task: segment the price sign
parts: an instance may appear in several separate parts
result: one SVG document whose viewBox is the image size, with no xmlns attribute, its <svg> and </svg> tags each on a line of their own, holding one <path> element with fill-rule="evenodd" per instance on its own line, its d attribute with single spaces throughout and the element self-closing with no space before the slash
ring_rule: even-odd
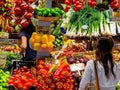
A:
<svg viewBox="0 0 120 90">
<path fill-rule="evenodd" d="M 5 53 L 0 53 L 0 68 L 4 68 L 6 63 L 6 59 L 7 57 Z"/>
<path fill-rule="evenodd" d="M 75 64 L 71 64 L 70 67 L 71 71 L 79 71 L 84 70 L 84 64 L 82 63 L 79 63 Z"/>
</svg>

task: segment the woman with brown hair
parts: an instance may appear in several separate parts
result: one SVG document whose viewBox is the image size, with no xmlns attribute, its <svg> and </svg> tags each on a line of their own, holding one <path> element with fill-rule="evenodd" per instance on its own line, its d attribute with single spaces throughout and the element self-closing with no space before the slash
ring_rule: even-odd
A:
<svg viewBox="0 0 120 90">
<path fill-rule="evenodd" d="M 120 63 L 116 63 L 113 59 L 112 51 L 114 46 L 114 42 L 112 38 L 107 36 L 103 36 L 99 38 L 97 44 L 96 50 L 95 53 L 96 56 L 97 70 L 99 82 L 100 90 L 115 90 L 115 87 L 117 83 L 120 79 Z M 85 69 L 84 75 L 80 83 L 79 88 L 81 90 L 85 90 L 85 88 L 87 84 L 87 83 L 92 82 L 92 83 L 96 83 L 95 73 L 94 68 L 94 62 L 95 61 L 92 60 L 88 61 Z"/>
</svg>

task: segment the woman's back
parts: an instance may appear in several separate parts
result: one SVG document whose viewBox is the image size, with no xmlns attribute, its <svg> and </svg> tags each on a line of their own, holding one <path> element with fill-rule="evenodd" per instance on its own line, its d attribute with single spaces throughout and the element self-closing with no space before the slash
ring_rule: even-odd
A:
<svg viewBox="0 0 120 90">
<path fill-rule="evenodd" d="M 117 83 L 120 79 L 120 63 L 115 63 L 114 66 L 114 70 L 113 68 L 116 77 L 115 78 L 111 72 L 109 74 L 109 80 L 105 75 L 105 73 L 103 65 L 98 61 L 97 62 L 97 68 L 98 76 L 99 80 L 100 90 L 114 90 L 115 87 Z M 88 62 L 86 66 L 84 76 L 81 81 L 80 86 L 80 90 L 85 90 L 85 88 L 86 84 L 90 82 L 90 81 L 94 83 L 96 82 L 95 78 L 94 65 L 93 60 L 92 60 L 88 61 Z M 109 66 L 110 68 L 110 63 Z"/>
</svg>

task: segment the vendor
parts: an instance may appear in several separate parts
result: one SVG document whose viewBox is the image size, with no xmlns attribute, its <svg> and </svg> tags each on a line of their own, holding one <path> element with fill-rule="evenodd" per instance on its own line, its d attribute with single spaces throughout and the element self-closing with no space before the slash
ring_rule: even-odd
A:
<svg viewBox="0 0 120 90">
<path fill-rule="evenodd" d="M 20 54 L 23 56 L 23 60 L 28 61 L 35 60 L 36 56 L 36 51 L 35 51 L 32 49 L 31 48 L 29 42 L 29 40 L 33 32 L 35 32 L 35 28 L 32 23 L 28 23 L 30 24 L 26 27 L 24 29 L 23 27 L 20 34 L 21 40 L 21 47 L 20 45 L 21 49 L 21 50 Z"/>
</svg>

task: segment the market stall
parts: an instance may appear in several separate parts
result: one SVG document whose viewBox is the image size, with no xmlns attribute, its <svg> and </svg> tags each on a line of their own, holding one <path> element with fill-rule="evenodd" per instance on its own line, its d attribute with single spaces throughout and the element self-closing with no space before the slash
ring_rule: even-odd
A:
<svg viewBox="0 0 120 90">
<path fill-rule="evenodd" d="M 78 90 L 81 79 L 84 74 L 84 70 L 87 62 L 91 59 L 95 60 L 95 53 L 96 43 L 97 39 L 103 35 L 108 35 L 112 36 L 115 42 L 114 52 L 113 50 L 114 59 L 118 62 L 120 61 L 120 24 L 119 19 L 120 21 L 120 15 L 119 11 L 120 9 L 119 4 L 120 4 L 119 0 L 102 0 L 104 1 L 98 0 L 65 0 L 64 2 L 61 0 L 0 0 L 0 31 L 1 29 L 0 36 L 0 76 L 1 74 L 0 81 L 0 90 L 63 90 Z M 36 61 L 23 61 L 21 55 L 19 54 L 20 50 L 20 39 L 19 34 L 22 28 L 27 27 L 31 20 L 37 32 L 33 32 L 29 42 L 30 46 L 33 50 L 37 51 Z M 120 89 L 119 82 L 116 86 L 116 90 Z"/>
</svg>

